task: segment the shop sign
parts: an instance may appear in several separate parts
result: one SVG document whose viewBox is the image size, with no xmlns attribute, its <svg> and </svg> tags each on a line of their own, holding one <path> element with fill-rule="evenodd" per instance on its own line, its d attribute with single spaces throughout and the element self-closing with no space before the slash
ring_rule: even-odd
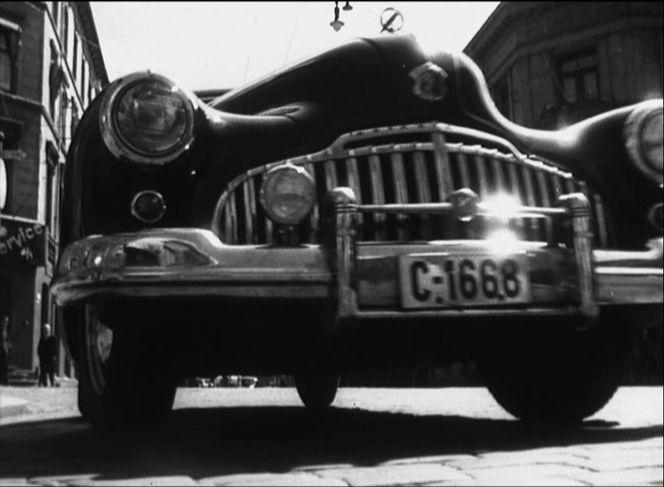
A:
<svg viewBox="0 0 664 487">
<path fill-rule="evenodd" d="M 27 220 L 18 220 L 0 216 L 0 266 L 9 265 L 43 266 L 45 262 L 46 230 L 45 225 Z"/>
</svg>

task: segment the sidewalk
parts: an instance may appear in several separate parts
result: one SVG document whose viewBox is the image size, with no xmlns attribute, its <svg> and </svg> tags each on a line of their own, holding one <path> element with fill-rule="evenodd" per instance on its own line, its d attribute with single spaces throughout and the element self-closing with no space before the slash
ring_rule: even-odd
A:
<svg viewBox="0 0 664 487">
<path fill-rule="evenodd" d="M 28 413 L 28 407 L 29 401 L 10 396 L 5 392 L 6 388 L 0 386 L 0 420 L 13 416 L 24 414 Z"/>
<path fill-rule="evenodd" d="M 47 388 L 32 386 L 0 386 L 0 424 L 11 418 L 21 415 L 47 413 L 58 413 L 64 411 L 76 411 L 77 384 L 75 380 L 68 379 L 59 381 L 59 387 L 51 387 Z"/>
</svg>

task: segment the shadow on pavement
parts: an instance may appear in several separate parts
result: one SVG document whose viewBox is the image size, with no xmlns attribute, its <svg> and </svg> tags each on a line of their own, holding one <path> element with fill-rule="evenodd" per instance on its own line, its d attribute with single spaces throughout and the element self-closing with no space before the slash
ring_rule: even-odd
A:
<svg viewBox="0 0 664 487">
<path fill-rule="evenodd" d="M 615 423 L 588 421 L 579 426 L 549 425 L 528 425 L 515 420 L 479 419 L 460 416 L 416 416 L 399 413 L 336 409 L 321 417 L 315 417 L 302 407 L 235 407 L 202 409 L 196 408 L 175 410 L 163 428 L 158 430 L 126 433 L 111 440 L 100 438 L 81 417 L 0 426 L 0 477 L 72 476 L 96 473 L 95 480 L 110 480 L 122 478 L 184 475 L 197 478 L 252 472 L 287 472 L 298 467 L 331 464 L 374 465 L 385 461 L 422 456 L 469 454 L 493 450 L 510 451 L 591 443 L 627 442 L 662 436 L 662 425 L 639 428 L 621 428 Z"/>
</svg>

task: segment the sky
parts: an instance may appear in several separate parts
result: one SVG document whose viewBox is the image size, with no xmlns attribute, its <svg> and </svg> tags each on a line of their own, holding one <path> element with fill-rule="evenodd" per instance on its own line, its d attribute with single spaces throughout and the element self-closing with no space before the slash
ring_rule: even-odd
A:
<svg viewBox="0 0 664 487">
<path fill-rule="evenodd" d="M 389 6 L 401 11 L 404 21 L 403 29 L 398 33 L 413 33 L 426 52 L 440 50 L 461 51 L 500 2 L 350 2 L 353 11 L 340 11 L 340 19 L 346 24 L 336 33 L 329 24 L 334 19 L 334 2 L 92 2 L 91 6 L 110 80 L 131 72 L 148 69 L 166 76 L 192 90 L 236 87 L 263 76 L 285 65 L 289 65 L 354 38 L 391 34 L 380 34 L 380 13 Z"/>
</svg>

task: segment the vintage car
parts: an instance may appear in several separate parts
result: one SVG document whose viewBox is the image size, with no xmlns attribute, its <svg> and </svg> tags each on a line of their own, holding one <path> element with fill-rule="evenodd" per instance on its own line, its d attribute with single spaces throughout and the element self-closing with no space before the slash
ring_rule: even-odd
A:
<svg viewBox="0 0 664 487">
<path fill-rule="evenodd" d="M 165 77 L 148 71 L 131 74 L 111 83 L 92 103 L 77 128 L 67 159 L 61 253 L 52 289 L 60 309 L 68 350 L 79 368 L 79 410 L 94 424 L 101 427 L 164 417 L 172 407 L 176 384 L 185 377 L 225 374 L 292 374 L 303 403 L 316 411 L 328 407 L 336 395 L 340 374 L 396 364 L 403 367 L 475 360 L 493 397 L 510 413 L 525 420 L 582 420 L 605 406 L 619 385 L 622 363 L 635 329 L 662 325 L 662 99 L 648 100 L 604 113 L 557 131 L 541 131 L 515 125 L 497 111 L 478 65 L 462 54 L 425 55 L 412 36 L 357 39 L 206 102 Z"/>
</svg>

